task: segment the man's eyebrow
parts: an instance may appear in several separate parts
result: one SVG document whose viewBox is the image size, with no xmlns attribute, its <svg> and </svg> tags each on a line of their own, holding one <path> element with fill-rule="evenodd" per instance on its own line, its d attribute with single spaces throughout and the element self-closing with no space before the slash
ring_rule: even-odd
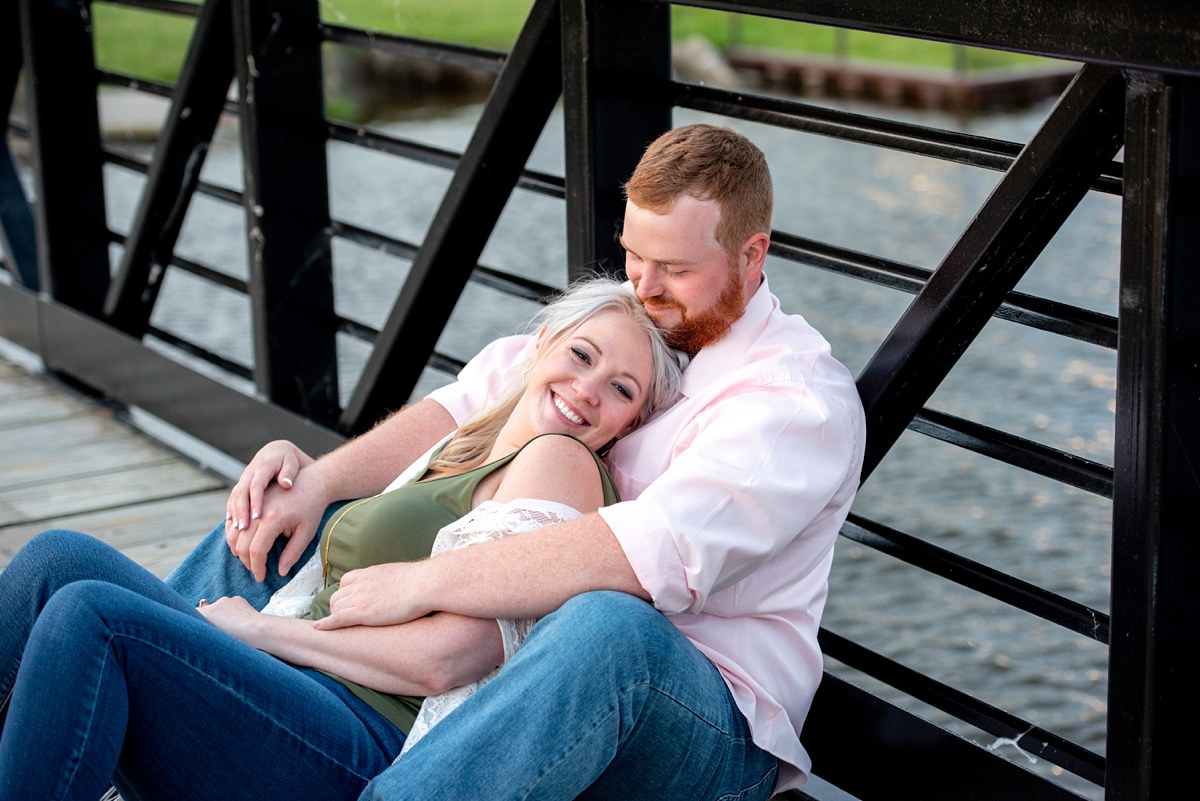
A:
<svg viewBox="0 0 1200 801">
<path fill-rule="evenodd" d="M 600 355 L 603 355 L 604 351 L 593 339 L 577 334 L 577 338 L 585 342 Z M 630 371 L 624 370 L 618 374 L 623 376 L 636 386 L 640 392 L 643 388 L 641 383 Z"/>
<path fill-rule="evenodd" d="M 664 265 L 686 265 L 692 263 L 689 259 L 681 259 L 649 260 Z M 643 258 L 639 253 L 628 246 L 622 235 L 619 235 L 617 239 L 618 243 L 624 250 L 637 256 Z"/>
</svg>

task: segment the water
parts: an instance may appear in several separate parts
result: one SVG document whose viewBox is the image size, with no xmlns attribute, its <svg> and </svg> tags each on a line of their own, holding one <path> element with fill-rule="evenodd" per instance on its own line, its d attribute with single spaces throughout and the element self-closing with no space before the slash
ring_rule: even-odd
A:
<svg viewBox="0 0 1200 801">
<path fill-rule="evenodd" d="M 1093 641 L 1038 621 L 848 541 L 838 551 L 825 625 L 906 665 L 1101 753 L 1105 749 L 1107 650 Z M 911 433 L 904 436 L 862 490 L 854 511 L 1107 613 L 1109 580 L 1111 503 Z M 777 187 L 776 228 L 928 268 L 936 267 L 1001 177 L 998 173 L 680 110 L 677 123 L 705 120 L 731 124 L 759 143 L 767 154 Z M 1111 466 L 1115 407 L 1115 353 L 993 319 L 928 405 Z M 416 243 L 422 239 L 450 178 L 449 173 L 330 142 L 331 202 L 335 217 Z M 802 313 L 826 335 L 838 355 L 857 375 L 910 302 L 908 295 L 772 259 L 767 267 L 773 289 L 789 311 Z M 1089 196 L 1017 289 L 1110 314 L 1116 314 L 1120 199 Z M 520 191 L 509 204 L 481 262 L 557 286 L 565 281 L 566 246 L 561 202 Z M 230 358 L 251 362 L 249 311 L 246 299 L 174 272 L 166 281 L 153 323 L 203 341 Z M 409 265 L 353 244 L 334 245 L 338 311 L 373 326 L 383 324 Z M 489 340 L 517 329 L 533 305 L 473 285 L 460 302 L 438 349 L 465 360 Z M 244 277 L 246 268 L 242 212 L 197 197 L 180 240 L 180 254 Z M 409 138 L 456 150 L 467 145 L 479 107 L 423 113 L 381 126 Z M 931 113 L 893 112 L 919 123 L 1025 142 L 1050 110 L 1048 103 L 1025 112 L 962 120 Z M 235 131 L 222 130 L 205 166 L 205 178 L 234 188 L 241 185 Z M 141 178 L 109 166 L 110 225 L 127 231 Z M 530 167 L 562 175 L 561 118 L 556 116 L 534 152 Z M 364 345 L 342 338 L 338 343 L 344 401 L 369 352 Z M 1060 772 L 978 732 L 962 732 L 1032 770 L 1051 774 Z M 1058 780 L 1090 798 L 1102 795 L 1090 785 L 1065 774 Z M 923 716 L 954 726 L 941 713 L 895 698 Z M 419 394 L 448 379 L 426 371 Z M 873 688 L 873 682 L 831 662 L 829 667 Z"/>
</svg>

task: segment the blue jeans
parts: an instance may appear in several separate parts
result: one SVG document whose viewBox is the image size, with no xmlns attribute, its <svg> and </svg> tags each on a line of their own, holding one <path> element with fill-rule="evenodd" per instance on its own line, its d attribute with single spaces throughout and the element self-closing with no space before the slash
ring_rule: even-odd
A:
<svg viewBox="0 0 1200 801">
<path fill-rule="evenodd" d="M 287 540 L 279 537 L 269 553 L 264 581 L 260 585 L 239 560 L 233 558 L 226 544 L 223 523 L 219 523 L 181 562 L 166 578 L 166 583 L 194 605 L 202 598 L 213 600 L 222 597 L 242 596 L 256 609 L 262 609 L 273 594 L 289 580 L 290 576 L 281 577 L 278 573 L 278 560 Z M 345 502 L 338 502 L 327 507 L 317 529 L 318 533 L 307 546 L 296 566 L 302 565 L 316 550 L 320 533 L 329 519 Z"/>
<path fill-rule="evenodd" d="M 752 743 L 746 722 L 716 668 L 657 609 L 631 596 L 613 592 L 593 592 L 573 598 L 535 627 L 522 647 L 497 676 L 428 733 L 399 762 L 370 783 L 362 798 L 371 801 L 402 801 L 406 799 L 594 799 L 651 800 L 766 799 L 772 796 L 778 761 Z"/>
<path fill-rule="evenodd" d="M 752 743 L 747 725 L 718 671 L 668 619 L 648 604 L 623 593 L 601 592 L 578 596 L 541 621 L 502 672 L 438 725 L 402 759 L 371 782 L 362 801 L 401 801 L 405 799 L 620 799 L 624 801 L 675 799 L 732 799 L 754 801 L 772 796 L 778 760 Z M 269 569 L 267 587 L 257 585 L 226 547 L 220 525 L 167 580 L 189 598 L 242 594 L 261 607 L 280 579 Z"/>
<path fill-rule="evenodd" d="M 34 538 L 0 574 L 0 692 L 7 702 L 0 752 L 0 799 L 75 799 L 93 801 L 113 782 L 127 801 L 216 798 L 294 799 L 303 798 L 356 798 L 370 779 L 384 769 L 403 745 L 403 734 L 340 684 L 316 672 L 294 668 L 219 631 L 196 612 L 191 603 L 148 572 L 104 544 L 76 532 L 52 531 Z"/>
</svg>

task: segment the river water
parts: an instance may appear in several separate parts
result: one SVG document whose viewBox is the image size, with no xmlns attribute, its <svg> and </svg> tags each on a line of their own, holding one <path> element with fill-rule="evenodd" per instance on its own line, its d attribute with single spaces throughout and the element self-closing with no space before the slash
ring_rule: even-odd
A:
<svg viewBox="0 0 1200 801">
<path fill-rule="evenodd" d="M 1099 752 L 1105 751 L 1107 648 L 844 541 L 838 549 L 825 625 L 908 666 Z M 854 511 L 1100 610 L 1108 612 L 1111 503 L 911 433 L 905 435 L 862 489 Z M 777 185 L 775 228 L 928 268 L 936 267 L 1001 177 L 995 172 L 680 110 L 675 122 L 714 121 L 740 129 L 765 149 Z M 993 319 L 928 405 L 1106 464 L 1112 464 L 1115 397 L 1115 353 Z M 447 172 L 333 142 L 328 146 L 334 217 L 419 243 L 451 178 Z M 836 354 L 857 375 L 912 299 L 908 295 L 773 259 L 767 264 L 772 287 L 788 311 L 802 313 L 827 336 Z M 1092 193 L 1032 268 L 1017 289 L 1110 314 L 1116 314 L 1120 199 Z M 566 256 L 562 202 L 518 191 L 480 261 L 561 287 Z M 174 272 L 166 280 L 154 324 L 197 338 L 231 358 L 251 362 L 249 314 L 246 299 Z M 351 243 L 334 244 L 338 311 L 373 326 L 382 325 L 409 265 Z M 178 245 L 182 255 L 245 277 L 244 219 L 240 210 L 197 197 Z M 458 306 L 438 349 L 465 360 L 488 340 L 515 330 L 533 306 L 472 285 Z M 419 110 L 376 127 L 452 150 L 465 147 L 481 108 Z M 1049 103 L 1025 111 L 963 119 L 930 112 L 887 112 L 913 122 L 1026 142 L 1051 108 Z M 142 179 L 108 166 L 110 226 L 127 231 Z M 206 179 L 237 188 L 241 183 L 235 131 L 222 129 L 205 165 Z M 531 168 L 562 175 L 561 117 L 556 114 L 530 160 Z M 343 400 L 367 357 L 365 345 L 339 339 Z M 1032 770 L 1058 776 L 1060 771 L 984 734 L 961 732 Z M 1058 779 L 1084 796 L 1100 798 L 1099 790 L 1066 773 Z M 941 713 L 899 700 L 915 712 L 954 727 Z M 873 682 L 831 662 L 829 667 L 873 688 Z M 448 379 L 429 372 L 419 393 Z"/>
</svg>

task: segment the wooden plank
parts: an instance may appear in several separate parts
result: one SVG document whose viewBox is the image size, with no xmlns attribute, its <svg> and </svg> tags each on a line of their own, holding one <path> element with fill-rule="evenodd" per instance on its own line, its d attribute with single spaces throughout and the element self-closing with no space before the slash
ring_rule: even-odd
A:
<svg viewBox="0 0 1200 801">
<path fill-rule="evenodd" d="M 89 475 L 108 470 L 160 462 L 169 451 L 137 434 L 115 421 L 94 415 L 34 423 L 14 429 L 0 430 L 0 487 L 32 486 L 68 477 Z"/>
<path fill-rule="evenodd" d="M 222 488 L 224 484 L 219 479 L 177 459 L 165 455 L 157 462 L 82 476 L 75 476 L 44 482 L 34 490 L 27 487 L 8 489 L 0 487 L 0 526 L 77 515 Z"/>
<path fill-rule="evenodd" d="M 7 382 L 0 380 L 0 430 L 18 427 L 34 423 L 66 418 L 86 412 L 86 404 L 80 399 L 54 391 L 51 388 L 26 382 L 22 392 L 14 382 Z"/>
<path fill-rule="evenodd" d="M 126 553 L 153 557 L 160 562 L 170 555 L 176 560 L 164 568 L 162 576 L 188 551 L 223 518 L 227 490 L 223 488 L 214 491 L 92 513 L 68 516 L 41 523 L 8 526 L 0 528 L 0 567 L 6 564 L 27 541 L 40 532 L 52 528 L 62 528 L 86 532 Z"/>
<path fill-rule="evenodd" d="M 114 416 L 112 410 L 44 376 L 34 374 L 0 357 L 0 570 L 31 537 L 48 528 L 66 528 L 89 533 L 117 548 L 160 576 L 165 576 L 223 516 L 228 490 L 225 481 L 156 442 Z"/>
</svg>

